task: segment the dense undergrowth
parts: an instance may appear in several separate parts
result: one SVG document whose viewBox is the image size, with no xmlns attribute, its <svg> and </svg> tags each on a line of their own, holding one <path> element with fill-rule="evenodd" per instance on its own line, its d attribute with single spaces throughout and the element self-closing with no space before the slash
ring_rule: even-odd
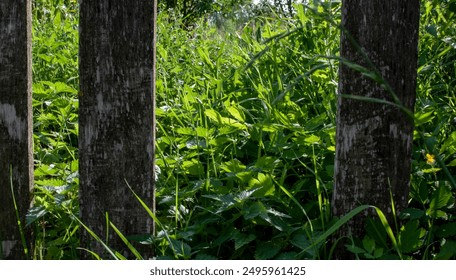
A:
<svg viewBox="0 0 456 280">
<path fill-rule="evenodd" d="M 331 248 L 324 240 L 338 222 L 331 216 L 330 205 L 335 145 L 335 101 L 337 86 L 339 30 L 326 19 L 339 22 L 340 4 L 333 1 L 314 9 L 298 6 L 295 18 L 285 18 L 272 14 L 250 19 L 239 29 L 223 31 L 202 20 L 196 23 L 191 30 L 184 30 L 178 17 L 162 12 L 158 18 L 157 75 L 157 165 L 160 170 L 157 185 L 157 217 L 163 226 L 154 240 L 157 258 L 202 259 L 331 259 Z M 410 207 L 402 215 L 404 226 L 394 230 L 393 239 L 377 228 L 376 221 L 369 222 L 364 240 L 354 240 L 349 249 L 360 258 L 451 259 L 456 255 L 455 183 L 454 177 L 456 166 L 456 31 L 455 24 L 456 1 L 423 1 L 420 34 L 419 69 Z M 72 217 L 78 215 L 78 170 L 77 142 L 78 74 L 77 70 L 78 40 L 77 4 L 75 0 L 34 0 L 33 13 L 33 87 L 35 171 L 35 204 L 28 216 L 28 225 L 35 229 L 36 242 L 33 259 L 77 259 L 79 223 Z"/>
</svg>

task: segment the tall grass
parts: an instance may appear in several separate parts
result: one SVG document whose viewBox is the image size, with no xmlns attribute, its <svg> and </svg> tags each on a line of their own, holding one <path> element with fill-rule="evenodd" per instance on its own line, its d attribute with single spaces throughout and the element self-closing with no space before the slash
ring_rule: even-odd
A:
<svg viewBox="0 0 456 280">
<path fill-rule="evenodd" d="M 254 19 L 237 32 L 220 34 L 218 30 L 202 21 L 192 31 L 183 34 L 179 23 L 160 20 L 159 33 L 158 56 L 159 74 L 157 93 L 157 120 L 160 125 L 157 140 L 159 155 L 157 162 L 161 170 L 158 195 L 158 215 L 164 218 L 163 225 L 171 225 L 165 230 L 172 236 L 188 245 L 191 250 L 185 258 L 294 258 L 310 239 L 329 223 L 329 196 L 332 172 L 331 162 L 334 155 L 334 102 L 336 86 L 333 61 L 322 58 L 321 53 L 336 55 L 338 31 L 333 30 L 321 19 L 312 18 L 312 11 L 299 9 L 300 20 L 261 18 Z M 323 166 L 324 161 L 331 163 Z"/>
<path fill-rule="evenodd" d="M 152 242 L 158 258 L 203 259 L 324 259 L 332 257 L 332 249 L 326 241 L 343 221 L 334 219 L 330 212 L 335 144 L 335 102 L 337 83 L 339 30 L 324 18 L 329 17 L 337 24 L 340 20 L 340 6 L 335 0 L 319 13 L 299 5 L 294 19 L 266 16 L 253 18 L 239 29 L 232 32 L 223 31 L 204 21 L 197 22 L 192 30 L 183 30 L 178 15 L 160 13 L 158 21 L 157 72 L 157 167 L 159 171 L 157 186 L 157 211 L 153 217 L 161 224 Z M 421 19 L 420 64 L 410 208 L 403 212 L 404 226 L 394 231 L 379 219 L 368 221 L 367 234 L 362 240 L 354 240 L 348 248 L 360 258 L 453 258 L 456 246 L 456 223 L 454 219 L 454 186 L 452 180 L 456 164 L 455 81 L 454 14 L 448 5 L 454 8 L 454 1 L 425 1 Z M 77 134 L 78 81 L 77 66 L 77 1 L 42 0 L 34 2 L 34 93 L 36 204 L 29 214 L 28 225 L 35 228 L 37 235 L 34 257 L 40 259 L 77 258 L 79 222 L 78 217 Z M 347 218 L 362 210 L 356 209 Z"/>
</svg>

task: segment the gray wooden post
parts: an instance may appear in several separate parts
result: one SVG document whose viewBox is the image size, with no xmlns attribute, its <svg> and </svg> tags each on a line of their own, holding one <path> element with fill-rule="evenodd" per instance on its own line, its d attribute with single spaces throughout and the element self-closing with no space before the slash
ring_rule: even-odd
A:
<svg viewBox="0 0 456 280">
<path fill-rule="evenodd" d="M 395 103 L 413 113 L 416 94 L 417 60 L 419 16 L 420 12 L 419 0 L 398 1 L 388 0 L 345 0 L 342 7 L 342 25 L 346 32 L 342 32 L 341 41 L 341 55 L 344 59 L 363 66 L 372 71 L 376 71 L 387 83 L 391 89 L 353 69 L 344 63 L 340 63 L 340 70 L 336 141 L 336 151 L 333 202 L 333 214 L 339 218 L 356 207 L 365 204 L 374 205 L 380 208 L 392 224 L 394 220 L 392 202 L 395 204 L 396 213 L 407 207 L 410 181 L 413 128 L 413 114 L 408 114 L 397 106 L 382 104 L 369 100 L 362 100 L 358 98 L 369 98 Z M 365 215 L 358 215 L 342 230 L 341 235 L 362 237 L 364 230 Z"/>
<path fill-rule="evenodd" d="M 154 206 L 154 146 L 155 126 L 154 122 L 155 66 L 155 33 L 156 1 L 144 0 L 133 1 L 127 0 L 101 0 L 97 1 L 81 0 L 80 5 L 80 97 L 79 121 L 80 205 L 82 221 L 104 240 L 108 236 L 108 246 L 130 258 L 134 258 L 113 230 L 106 226 L 106 212 L 110 220 L 124 235 L 153 234 L 153 222 L 127 186 L 126 181 L 152 210 Z M 84 229 L 80 245 L 105 257 L 106 252 L 101 244 L 97 243 Z M 135 244 L 144 257 L 151 257 L 151 247 Z"/>
<path fill-rule="evenodd" d="M 24 246 L 28 247 L 31 242 L 29 232 L 24 228 L 25 222 L 25 216 L 30 204 L 30 192 L 33 185 L 32 127 L 31 88 L 31 0 L 1 0 L 0 5 L 0 240 L 1 244 L 0 258 L 13 259 L 23 259 L 27 258 Z M 16 208 L 13 199 L 13 193 L 15 198 Z M 18 217 L 22 225 L 18 225 Z"/>
</svg>

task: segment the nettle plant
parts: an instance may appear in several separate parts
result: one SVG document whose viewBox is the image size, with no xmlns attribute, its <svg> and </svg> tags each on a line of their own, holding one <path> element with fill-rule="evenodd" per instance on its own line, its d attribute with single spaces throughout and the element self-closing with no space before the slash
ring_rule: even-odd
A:
<svg viewBox="0 0 456 280">
<path fill-rule="evenodd" d="M 159 129 L 157 141 L 157 163 L 161 170 L 158 195 L 158 217 L 166 216 L 164 232 L 181 242 L 179 258 L 255 258 L 259 259 L 282 258 L 320 257 L 318 249 L 301 255 L 302 250 L 310 245 L 312 239 L 330 223 L 329 202 L 334 151 L 334 103 L 336 84 L 334 62 L 321 56 L 323 49 L 328 55 L 335 52 L 338 33 L 321 19 L 310 18 L 309 11 L 300 9 L 301 20 L 256 18 L 235 34 L 219 34 L 217 30 L 202 22 L 188 34 L 165 21 L 161 21 L 160 30 L 168 30 L 160 34 L 157 53 L 159 69 L 157 85 L 157 118 Z M 163 244 L 162 254 L 169 255 L 165 233 L 157 237 Z"/>
</svg>

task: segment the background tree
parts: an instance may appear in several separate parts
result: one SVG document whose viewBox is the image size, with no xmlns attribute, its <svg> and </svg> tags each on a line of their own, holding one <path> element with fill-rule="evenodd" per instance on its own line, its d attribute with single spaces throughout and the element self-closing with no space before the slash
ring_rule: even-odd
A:
<svg viewBox="0 0 456 280">
<path fill-rule="evenodd" d="M 25 244 L 21 238 L 26 213 L 30 204 L 30 191 L 33 185 L 32 131 L 31 94 L 31 0 L 2 0 L 0 4 L 0 194 L 0 238 L 1 244 L 0 258 L 15 259 L 22 259 L 27 257 L 23 246 Z M 22 229 L 19 227 L 12 194 L 13 189 L 19 217 L 22 224 Z M 27 241 L 31 241 L 28 234 L 24 232 Z"/>
<path fill-rule="evenodd" d="M 113 230 L 106 227 L 106 213 L 109 213 L 109 219 L 126 236 L 141 234 L 153 234 L 153 222 L 128 188 L 126 181 L 142 199 L 144 199 L 150 208 L 154 208 L 154 135 L 155 39 L 156 1 L 101 0 L 103 1 L 80 1 L 80 108 L 79 112 L 80 186 L 80 202 L 82 221 L 99 236 L 104 237 L 109 229 L 109 246 L 131 257 Z M 82 246 L 103 255 L 103 247 L 83 231 L 82 238 Z M 147 258 L 151 254 L 148 247 L 139 248 Z"/>
<path fill-rule="evenodd" d="M 210 0 L 167 0 L 159 2 L 161 10 L 172 10 L 177 14 L 182 16 L 183 20 L 183 23 L 187 29 L 191 28 L 200 18 L 211 19 L 217 23 L 222 22 L 222 19 L 231 19 L 235 18 L 237 14 L 242 13 L 242 14 L 251 13 L 253 6 L 253 0 L 224 0 L 220 1 Z"/>
<path fill-rule="evenodd" d="M 227 12 L 237 8 L 239 4 L 240 5 L 253 3 L 251 0 L 224 0 L 220 1 L 210 0 L 166 0 L 162 1 L 158 1 L 162 9 L 173 9 L 180 12 L 183 16 L 190 16 L 194 18 L 198 18 L 214 11 L 223 11 Z"/>
<path fill-rule="evenodd" d="M 400 106 L 412 113 L 414 108 L 416 91 L 418 30 L 419 22 L 419 0 L 399 1 L 375 1 L 345 0 L 342 6 L 342 24 L 344 31 L 341 36 L 341 57 L 353 63 L 365 67 L 367 72 L 362 73 L 344 62 L 340 64 L 339 90 L 336 139 L 335 186 L 333 197 L 333 212 L 335 216 L 342 216 L 359 205 L 368 204 L 377 206 L 393 221 L 393 201 L 397 213 L 407 206 L 410 179 L 413 130 L 413 119 Z M 359 214 L 339 233 L 343 236 L 350 235 L 361 237 L 364 231 L 365 216 Z M 395 103 L 399 106 L 375 102 L 372 99 Z M 343 258 L 350 257 L 342 253 L 337 256 Z"/>
</svg>

